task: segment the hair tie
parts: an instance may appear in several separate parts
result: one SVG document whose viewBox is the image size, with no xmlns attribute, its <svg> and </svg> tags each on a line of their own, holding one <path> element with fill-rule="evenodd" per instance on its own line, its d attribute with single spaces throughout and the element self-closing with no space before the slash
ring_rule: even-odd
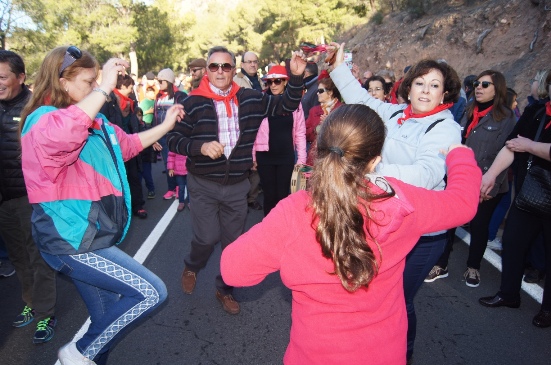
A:
<svg viewBox="0 0 551 365">
<path fill-rule="evenodd" d="M 336 153 L 337 154 L 341 157 L 345 156 L 344 155 L 344 153 L 342 149 L 338 147 L 329 147 L 329 151 L 332 152 Z"/>
</svg>

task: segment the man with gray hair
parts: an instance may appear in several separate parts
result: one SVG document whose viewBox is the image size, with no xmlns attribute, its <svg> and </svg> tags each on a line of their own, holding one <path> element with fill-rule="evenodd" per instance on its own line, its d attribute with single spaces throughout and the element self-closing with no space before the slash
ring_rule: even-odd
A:
<svg viewBox="0 0 551 365">
<path fill-rule="evenodd" d="M 288 85 L 283 95 L 274 96 L 251 89 L 243 88 L 233 81 L 236 71 L 235 55 L 226 48 L 218 46 L 210 49 L 207 61 L 207 78 L 203 78 L 199 86 L 182 102 L 186 112 L 184 119 L 168 134 L 168 143 L 170 151 L 187 156 L 188 188 L 193 206 L 191 212 L 193 232 L 191 251 L 185 258 L 185 266 L 182 276 L 182 289 L 187 294 L 191 294 L 195 288 L 197 272 L 205 267 L 216 243 L 221 242 L 222 250 L 243 233 L 247 214 L 247 196 L 250 186 L 248 178 L 249 171 L 253 165 L 252 150 L 261 122 L 267 115 L 281 115 L 291 113 L 299 106 L 303 87 L 303 74 L 306 62 L 301 52 L 293 54 L 290 64 L 291 74 Z M 239 314 L 240 305 L 233 297 L 233 288 L 225 283 L 219 273 L 216 279 L 216 297 L 221 303 L 225 311 L 231 314 Z"/>
<path fill-rule="evenodd" d="M 258 69 L 259 63 L 257 55 L 254 52 L 248 51 L 243 54 L 241 61 L 241 70 L 235 75 L 234 80 L 240 87 L 247 88 L 251 88 L 262 92 L 262 82 L 258 75 Z"/>
</svg>

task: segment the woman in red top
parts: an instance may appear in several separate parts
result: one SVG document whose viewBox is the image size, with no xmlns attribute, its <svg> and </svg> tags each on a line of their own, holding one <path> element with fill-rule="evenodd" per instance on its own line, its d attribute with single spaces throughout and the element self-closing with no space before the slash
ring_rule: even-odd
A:
<svg viewBox="0 0 551 365">
<path fill-rule="evenodd" d="M 319 74 L 322 80 L 318 79 L 319 85 L 317 92 L 320 105 L 313 106 L 310 110 L 309 115 L 306 121 L 306 139 L 310 146 L 307 157 L 306 164 L 308 165 L 312 165 L 315 158 L 316 143 L 315 141 L 319 131 L 319 127 L 323 122 L 330 112 L 341 106 L 340 97 L 341 99 L 340 93 L 327 73 L 323 74 Z"/>
<path fill-rule="evenodd" d="M 393 178 L 385 178 L 372 173 L 380 158 L 385 136 L 385 127 L 379 116 L 369 107 L 362 105 L 344 105 L 329 115 L 322 125 L 318 141 L 318 152 L 308 191 L 300 191 L 281 201 L 261 223 L 257 224 L 222 252 L 221 270 L 225 283 L 236 286 L 250 286 L 260 283 L 268 274 L 279 270 L 283 283 L 293 291 L 292 324 L 289 343 L 284 358 L 284 364 L 367 364 L 402 365 L 406 363 L 406 345 L 407 319 L 403 287 L 403 273 L 406 256 L 423 234 L 442 230 L 467 222 L 474 216 L 478 202 L 481 174 L 471 149 L 451 147 L 447 157 L 448 171 L 448 185 L 445 191 L 432 191 L 412 186 Z"/>
</svg>

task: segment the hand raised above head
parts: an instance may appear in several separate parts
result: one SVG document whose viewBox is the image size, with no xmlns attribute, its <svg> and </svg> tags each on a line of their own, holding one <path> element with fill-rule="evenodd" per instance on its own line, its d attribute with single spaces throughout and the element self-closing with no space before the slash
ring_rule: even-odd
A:
<svg viewBox="0 0 551 365">
<path fill-rule="evenodd" d="M 292 74 L 297 76 L 303 74 L 305 70 L 307 62 L 306 58 L 302 50 L 294 52 L 293 51 L 292 57 L 290 61 L 290 70 Z"/>
<path fill-rule="evenodd" d="M 327 48 L 327 56 L 325 62 L 335 68 L 337 67 L 344 62 L 344 47 L 345 43 L 339 44 L 335 42 L 331 42 L 329 46 Z"/>
<path fill-rule="evenodd" d="M 102 69 L 102 78 L 100 88 L 108 93 L 112 91 L 116 87 L 118 75 L 121 73 L 124 74 L 126 69 L 126 67 L 130 67 L 130 64 L 126 61 L 122 59 L 118 58 L 110 58 L 104 65 Z"/>
</svg>

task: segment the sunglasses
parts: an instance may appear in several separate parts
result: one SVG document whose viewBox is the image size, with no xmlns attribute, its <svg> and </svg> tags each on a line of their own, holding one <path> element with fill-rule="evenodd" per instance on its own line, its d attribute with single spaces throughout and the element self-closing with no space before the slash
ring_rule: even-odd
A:
<svg viewBox="0 0 551 365">
<path fill-rule="evenodd" d="M 282 79 L 274 79 L 272 80 L 266 80 L 266 82 L 265 82 L 268 87 L 272 85 L 272 84 L 276 85 L 280 85 L 283 81 Z"/>
<path fill-rule="evenodd" d="M 82 57 L 82 53 L 80 49 L 75 46 L 70 46 L 66 51 L 63 62 L 60 68 L 59 75 L 60 78 L 62 74 L 66 68 L 73 64 L 76 60 L 81 58 Z"/>
<path fill-rule="evenodd" d="M 317 94 L 322 94 L 326 92 L 327 90 L 323 88 L 319 88 L 317 91 Z"/>
<path fill-rule="evenodd" d="M 476 81 L 472 83 L 475 88 L 479 86 L 480 85 L 482 85 L 482 88 L 487 88 L 490 86 L 488 85 L 493 85 L 493 83 L 488 81 L 484 81 L 480 82 L 481 81 Z"/>
<path fill-rule="evenodd" d="M 196 69 L 191 69 L 191 72 L 194 73 L 199 71 L 203 69 L 204 68 L 194 68 Z"/>
<path fill-rule="evenodd" d="M 220 68 L 225 72 L 230 72 L 235 67 L 228 63 L 212 63 L 208 65 L 208 67 L 209 71 L 213 72 L 217 72 Z"/>
</svg>

